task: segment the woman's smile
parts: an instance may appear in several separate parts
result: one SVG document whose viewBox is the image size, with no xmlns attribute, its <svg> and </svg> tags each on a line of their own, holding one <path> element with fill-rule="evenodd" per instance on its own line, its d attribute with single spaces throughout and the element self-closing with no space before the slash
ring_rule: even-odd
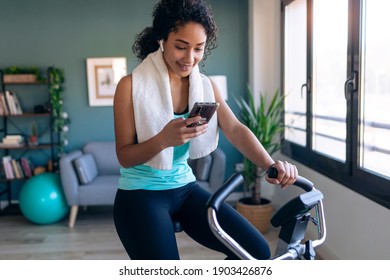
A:
<svg viewBox="0 0 390 280">
<path fill-rule="evenodd" d="M 177 64 L 181 71 L 186 72 L 191 71 L 193 66 L 194 65 L 188 64 L 182 64 L 179 62 L 177 62 Z"/>
</svg>

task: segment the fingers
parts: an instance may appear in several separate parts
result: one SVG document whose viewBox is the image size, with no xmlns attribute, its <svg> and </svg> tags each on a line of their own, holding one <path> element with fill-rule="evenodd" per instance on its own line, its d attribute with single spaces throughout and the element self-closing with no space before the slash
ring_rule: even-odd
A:
<svg viewBox="0 0 390 280">
<path fill-rule="evenodd" d="M 277 180 L 279 185 L 281 185 L 282 189 L 284 189 L 294 183 L 298 176 L 298 171 L 295 165 L 292 164 L 286 161 L 278 161 L 275 163 L 275 167 L 278 171 L 278 175 Z"/>
<path fill-rule="evenodd" d="M 195 127 L 203 125 L 207 123 L 205 119 L 200 116 L 196 116 L 196 117 L 186 119 L 185 121 L 186 125 L 186 127 Z"/>
<path fill-rule="evenodd" d="M 207 124 L 206 124 L 204 125 L 203 125 L 195 127 L 192 128 L 191 131 L 187 131 L 184 135 L 183 133 L 183 137 L 187 139 L 187 141 L 191 140 L 191 139 L 199 136 L 206 133 L 207 131 Z"/>
<path fill-rule="evenodd" d="M 208 125 L 206 121 L 202 118 L 199 116 L 195 116 L 197 117 L 189 118 L 184 120 L 184 124 L 187 129 L 185 131 L 186 135 L 187 133 L 190 138 L 196 137 L 207 132 Z"/>
<path fill-rule="evenodd" d="M 186 143 L 192 139 L 192 138 L 197 137 L 207 132 L 208 127 L 207 123 L 203 124 L 199 124 L 200 121 L 201 123 L 201 117 L 193 117 L 195 118 L 183 119 L 185 118 L 180 118 L 172 120 L 173 126 L 176 131 L 172 136 L 173 137 L 179 141 L 179 144 L 183 144 Z M 190 125 L 195 123 L 197 125 L 190 126 Z"/>
<path fill-rule="evenodd" d="M 198 125 L 194 127 L 191 128 L 191 131 L 188 132 L 188 137 L 191 138 L 197 137 L 201 135 L 206 133 L 208 128 L 208 124 L 206 123 L 207 124 Z"/>
</svg>

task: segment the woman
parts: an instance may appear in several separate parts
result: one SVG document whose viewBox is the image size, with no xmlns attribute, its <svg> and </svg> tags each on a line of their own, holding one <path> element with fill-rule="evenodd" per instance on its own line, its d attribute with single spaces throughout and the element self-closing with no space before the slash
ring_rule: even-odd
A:
<svg viewBox="0 0 390 280">
<path fill-rule="evenodd" d="M 208 225 L 205 204 L 211 195 L 197 184 L 195 178 L 187 162 L 189 156 L 194 158 L 204 156 L 213 151 L 217 147 L 219 129 L 226 135 L 227 139 L 247 157 L 266 171 L 272 165 L 278 169 L 278 179 L 265 178 L 272 184 L 280 184 L 283 188 L 293 183 L 298 175 L 296 167 L 286 162 L 274 161 L 248 128 L 239 122 L 221 96 L 216 87 L 212 86 L 208 78 L 200 74 L 198 66 L 216 45 L 216 27 L 211 10 L 204 0 L 161 0 L 155 7 L 153 13 L 153 26 L 145 29 L 137 38 L 132 48 L 141 61 L 132 74 L 123 78 L 118 84 L 114 100 L 114 114 L 117 156 L 122 168 L 114 209 L 114 221 L 119 236 L 128 254 L 131 259 L 179 259 L 179 255 L 172 220 L 179 220 L 184 231 L 197 242 L 209 248 L 226 254 L 228 260 L 238 258 L 214 237 Z M 219 219 L 221 226 L 249 252 L 258 259 L 267 259 L 271 256 L 268 244 L 264 238 L 256 229 L 231 207 L 226 204 L 219 210 Z M 219 109 L 207 125 L 188 127 L 192 123 L 200 121 L 200 117 L 187 118 L 189 110 L 196 101 L 214 101 L 220 104 Z"/>
</svg>

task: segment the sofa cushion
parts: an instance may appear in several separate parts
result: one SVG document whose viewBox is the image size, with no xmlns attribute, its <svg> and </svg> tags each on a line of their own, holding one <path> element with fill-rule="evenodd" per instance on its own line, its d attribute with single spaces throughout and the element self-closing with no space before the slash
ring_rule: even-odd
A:
<svg viewBox="0 0 390 280">
<path fill-rule="evenodd" d="M 100 176 L 99 174 L 92 183 L 84 185 L 79 188 L 78 205 L 114 205 L 115 196 L 118 188 L 118 183 L 119 177 L 116 175 L 106 175 Z"/>
<path fill-rule="evenodd" d="M 102 141 L 103 142 L 88 142 L 83 148 L 83 154 L 92 154 L 95 160 L 99 176 L 102 175 L 120 175 L 120 166 L 116 154 L 115 143 L 114 141 L 110 142 L 106 142 Z"/>
<path fill-rule="evenodd" d="M 83 154 L 83 155 L 74 160 L 73 162 L 78 178 L 81 184 L 87 184 L 91 182 L 95 179 L 98 174 L 97 167 L 94 159 L 92 155 L 90 154 Z"/>
</svg>

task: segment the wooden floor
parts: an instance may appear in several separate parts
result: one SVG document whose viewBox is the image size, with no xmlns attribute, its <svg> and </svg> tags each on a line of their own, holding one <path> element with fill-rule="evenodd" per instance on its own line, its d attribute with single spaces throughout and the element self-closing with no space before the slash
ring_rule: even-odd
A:
<svg viewBox="0 0 390 280">
<path fill-rule="evenodd" d="M 112 208 L 108 207 L 91 207 L 86 210 L 79 210 L 75 228 L 71 229 L 67 227 L 67 219 L 51 225 L 37 225 L 32 223 L 21 215 L 6 215 L 0 216 L 0 260 L 48 260 L 52 259 L 63 260 L 126 260 L 128 257 L 123 248 L 118 238 L 113 224 L 112 215 Z M 181 259 L 202 260 L 219 260 L 224 259 L 224 255 L 206 248 L 198 244 L 191 239 L 184 233 L 178 233 L 177 236 Z M 277 230 L 272 229 L 266 235 L 267 240 L 269 241 L 272 253 L 275 251 L 277 236 Z"/>
</svg>

